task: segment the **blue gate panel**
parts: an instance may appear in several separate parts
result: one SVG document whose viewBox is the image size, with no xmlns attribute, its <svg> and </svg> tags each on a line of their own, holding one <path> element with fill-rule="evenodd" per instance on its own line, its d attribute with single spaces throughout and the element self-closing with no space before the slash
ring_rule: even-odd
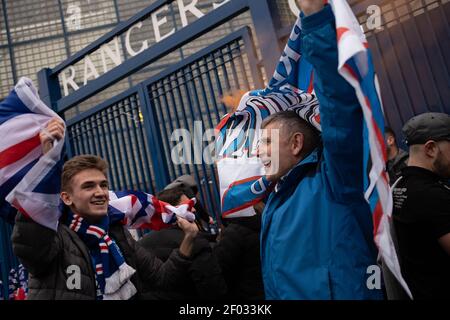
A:
<svg viewBox="0 0 450 320">
<path fill-rule="evenodd" d="M 193 176 L 200 187 L 201 199 L 211 214 L 215 216 L 220 214 L 220 208 L 218 188 L 218 179 L 213 165 L 205 164 L 202 153 L 212 140 L 203 141 L 201 136 L 195 136 L 196 130 L 203 134 L 205 130 L 214 128 L 228 111 L 220 100 L 222 96 L 232 90 L 237 89 L 250 90 L 250 83 L 261 83 L 260 74 L 252 75 L 252 70 L 258 70 L 255 66 L 250 65 L 256 61 L 248 59 L 248 55 L 256 55 L 250 43 L 249 29 L 244 28 L 225 38 L 144 83 L 148 91 L 150 106 L 154 113 L 161 137 L 170 181 L 184 174 L 189 174 Z M 191 140 L 188 144 L 192 153 L 188 161 L 181 162 L 174 147 L 183 140 L 171 142 L 172 134 L 176 129 L 186 129 L 190 134 Z M 194 154 L 197 145 L 200 153 Z M 193 124 L 197 121 L 197 129 Z"/>
<path fill-rule="evenodd" d="M 450 113 L 450 28 L 448 19 L 450 12 L 450 3 L 439 1 L 431 1 L 435 6 L 425 6 L 424 1 L 414 4 L 406 2 L 400 14 L 397 4 L 392 1 L 377 1 L 373 3 L 381 5 L 389 3 L 394 6 L 390 8 L 393 18 L 389 22 L 383 21 L 382 31 L 369 32 L 368 38 L 369 44 L 373 54 L 375 66 L 378 74 L 387 124 L 392 127 L 397 134 L 400 144 L 402 140 L 401 129 L 404 123 L 414 115 L 425 112 L 439 112 Z M 383 19 L 387 17 L 387 8 L 383 13 Z M 352 8 L 362 10 L 363 6 L 356 6 Z"/>
<path fill-rule="evenodd" d="M 112 189 L 117 190 L 133 189 L 154 193 L 155 189 L 149 147 L 148 136 L 145 132 L 143 116 L 140 109 L 140 102 L 136 92 L 112 103 L 108 101 L 89 112 L 68 121 L 67 125 L 69 153 L 69 157 L 81 154 L 95 154 L 107 160 L 110 164 L 109 176 Z"/>
</svg>

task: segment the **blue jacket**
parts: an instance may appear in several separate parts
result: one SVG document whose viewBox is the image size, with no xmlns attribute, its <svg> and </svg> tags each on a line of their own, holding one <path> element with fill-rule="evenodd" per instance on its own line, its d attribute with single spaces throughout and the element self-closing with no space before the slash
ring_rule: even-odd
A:
<svg viewBox="0 0 450 320">
<path fill-rule="evenodd" d="M 302 47 L 304 56 L 314 66 L 315 88 L 320 104 L 323 148 L 318 149 L 301 161 L 286 175 L 281 179 L 269 197 L 263 214 L 261 238 L 261 259 L 264 284 L 267 299 L 372 299 L 383 298 L 379 289 L 369 290 L 366 283 L 371 273 L 367 274 L 367 268 L 372 265 L 376 265 L 376 250 L 373 240 L 373 229 L 371 212 L 363 194 L 363 124 L 362 112 L 353 89 L 337 72 L 337 63 L 336 32 L 334 18 L 329 5 L 322 11 L 302 19 Z"/>
</svg>

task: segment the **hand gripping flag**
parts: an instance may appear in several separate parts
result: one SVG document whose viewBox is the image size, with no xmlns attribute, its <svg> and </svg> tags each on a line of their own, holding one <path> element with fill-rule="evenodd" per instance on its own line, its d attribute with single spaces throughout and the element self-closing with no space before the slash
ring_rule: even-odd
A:
<svg viewBox="0 0 450 320">
<path fill-rule="evenodd" d="M 175 207 L 165 202 L 159 200 L 153 195 L 138 191 L 125 191 L 115 192 L 109 191 L 109 197 L 110 199 L 108 213 L 112 221 L 119 221 L 131 228 L 145 228 L 155 230 L 159 230 L 166 227 L 175 222 L 177 216 L 186 219 L 192 223 L 195 219 L 195 214 L 191 212 L 195 204 L 195 198 L 192 199 Z"/>
<path fill-rule="evenodd" d="M 60 172 L 62 148 L 63 150 L 64 139 L 54 143 L 53 147 L 47 154 L 43 155 L 39 137 L 40 132 L 53 117 L 60 117 L 40 100 L 31 80 L 27 78 L 21 78 L 13 90 L 0 104 L 0 155 L 0 212 L 10 212 L 10 204 L 43 225 L 55 229 L 57 224 L 59 199 L 60 177 L 55 172 Z M 7 203 L 2 199 L 6 199 Z"/>
<path fill-rule="evenodd" d="M 226 115 L 217 127 L 218 170 L 222 205 L 222 214 L 251 215 L 255 213 L 251 207 L 261 194 L 257 192 L 256 183 L 270 189 L 268 184 L 262 184 L 260 180 L 264 174 L 261 164 L 249 161 L 255 154 L 257 142 L 261 135 L 260 126 L 263 119 L 276 112 L 293 109 L 304 119 L 320 130 L 320 108 L 314 95 L 313 84 L 314 75 L 312 66 L 301 57 L 301 20 L 298 18 L 269 85 L 264 90 L 252 91 L 243 96 L 235 113 Z M 374 223 L 374 238 L 383 260 L 406 291 L 411 296 L 409 289 L 401 274 L 399 263 L 390 231 L 392 202 L 385 166 L 387 156 L 384 139 L 384 120 L 378 82 L 373 65 L 371 54 L 366 39 L 358 22 L 347 2 L 343 0 L 329 0 L 335 16 L 338 52 L 339 56 L 338 71 L 354 88 L 364 115 L 364 169 L 368 174 L 364 182 L 366 199 L 370 205 Z"/>
</svg>

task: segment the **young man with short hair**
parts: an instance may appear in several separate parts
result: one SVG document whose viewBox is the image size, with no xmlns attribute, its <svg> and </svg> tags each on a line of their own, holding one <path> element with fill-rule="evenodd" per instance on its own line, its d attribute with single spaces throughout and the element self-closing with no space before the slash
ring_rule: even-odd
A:
<svg viewBox="0 0 450 320">
<path fill-rule="evenodd" d="M 137 245 L 121 221 L 108 214 L 109 192 L 106 173 L 108 165 L 103 159 L 88 154 L 72 158 L 64 164 L 61 181 L 62 214 L 56 231 L 40 225 L 21 213 L 17 215 L 12 237 L 14 253 L 30 273 L 28 299 L 115 299 L 126 300 L 132 298 L 140 298 L 143 282 L 150 286 L 169 287 L 174 286 L 185 277 L 185 270 L 189 267 L 193 241 L 198 231 L 197 225 L 181 218 L 177 218 L 177 223 L 185 234 L 179 249 L 173 251 L 169 259 L 164 264 L 155 256 Z M 55 119 L 48 123 L 45 133 L 40 136 L 44 153 L 50 150 L 53 139 L 62 139 L 65 125 Z"/>
<path fill-rule="evenodd" d="M 376 263 L 377 252 L 373 239 L 373 228 L 371 211 L 364 197 L 363 182 L 363 114 L 354 89 L 337 71 L 338 59 L 335 19 L 331 7 L 322 0 L 298 0 L 303 15 L 302 20 L 302 56 L 314 66 L 314 89 L 320 103 L 320 110 L 322 134 L 322 144 L 319 143 L 319 134 L 293 111 L 277 113 L 265 119 L 262 125 L 263 131 L 259 151 L 268 179 L 277 184 L 266 203 L 262 217 L 261 240 L 261 261 L 266 299 L 382 299 L 381 290 L 370 290 L 367 285 L 367 269 Z M 279 139 L 271 140 L 278 133 Z M 272 162 L 276 158 L 280 159 L 278 163 Z M 274 140 L 279 140 L 278 146 Z"/>
</svg>

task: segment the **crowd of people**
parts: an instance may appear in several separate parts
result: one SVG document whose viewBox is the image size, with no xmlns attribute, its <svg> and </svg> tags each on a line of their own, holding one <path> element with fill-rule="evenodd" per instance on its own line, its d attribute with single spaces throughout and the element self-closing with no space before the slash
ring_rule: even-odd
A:
<svg viewBox="0 0 450 320">
<path fill-rule="evenodd" d="M 267 198 L 255 205 L 254 216 L 223 218 L 220 235 L 210 233 L 214 213 L 208 213 L 198 200 L 191 210 L 197 218 L 191 222 L 180 217 L 170 227 L 148 233 L 136 242 L 121 222 L 108 219 L 108 193 L 107 162 L 97 156 L 81 155 L 66 161 L 62 171 L 62 213 L 57 230 L 51 230 L 37 223 L 22 213 L 17 214 L 12 239 L 14 252 L 30 274 L 28 299 L 129 299 L 180 300 L 231 299 L 247 300 L 280 299 L 396 299 L 408 298 L 387 268 L 383 268 L 384 286 L 376 289 L 367 285 L 368 267 L 381 264 L 373 238 L 372 215 L 363 191 L 363 114 L 353 87 L 337 71 L 338 56 L 334 17 L 331 9 L 320 0 L 299 1 L 303 14 L 302 20 L 303 54 L 315 69 L 314 89 L 320 103 L 321 133 L 292 111 L 279 112 L 266 118 L 261 126 L 264 130 L 258 152 L 265 167 L 267 177 L 275 186 Z M 426 113 L 411 118 L 402 129 L 409 151 L 400 150 L 394 131 L 386 127 L 387 167 L 394 202 L 392 235 L 395 241 L 402 274 L 414 299 L 450 299 L 450 115 L 441 113 Z M 176 207 L 198 197 L 198 188 L 193 178 L 185 175 L 176 180 L 155 196 L 160 200 Z M 48 124 L 45 133 L 40 136 L 44 152 L 49 152 L 54 139 L 62 139 L 65 125 L 55 119 Z M 81 280 L 69 286 L 67 269 L 76 265 L 81 272 Z M 280 132 L 279 144 L 275 146 L 270 133 L 275 130 Z M 117 279 L 105 282 L 105 274 L 112 275 L 117 268 Z M 279 164 L 270 163 L 274 152 L 278 152 Z M 101 237 L 95 236 L 95 230 L 101 232 Z"/>
</svg>

